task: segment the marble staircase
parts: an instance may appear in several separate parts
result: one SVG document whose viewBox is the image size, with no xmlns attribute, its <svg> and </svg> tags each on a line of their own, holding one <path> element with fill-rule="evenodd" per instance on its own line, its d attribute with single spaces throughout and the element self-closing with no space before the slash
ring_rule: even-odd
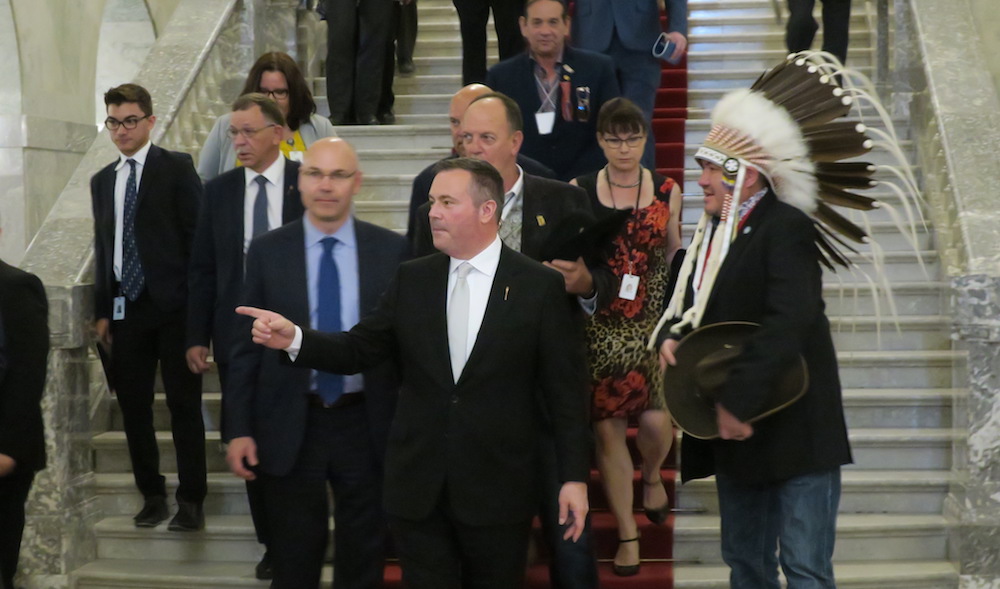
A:
<svg viewBox="0 0 1000 589">
<path fill-rule="evenodd" d="M 950 589 L 958 586 L 958 574 L 949 561 L 947 525 L 942 507 L 952 481 L 953 445 L 961 438 L 951 429 L 953 405 L 965 395 L 964 382 L 955 378 L 966 359 L 950 345 L 946 280 L 935 247 L 933 228 L 919 229 L 913 243 L 899 234 L 885 210 L 871 213 L 871 231 L 885 251 L 885 267 L 877 270 L 856 257 L 869 276 L 882 271 L 891 281 L 897 315 L 892 316 L 882 298 L 877 309 L 864 274 L 843 272 L 826 275 L 824 292 L 838 354 L 855 464 L 845 468 L 835 563 L 840 587 L 882 589 Z M 260 588 L 268 585 L 253 579 L 253 566 L 260 554 L 249 518 L 243 484 L 226 471 L 216 426 L 220 401 L 217 377 L 209 374 L 205 383 L 205 403 L 210 429 L 207 445 L 210 468 L 206 531 L 195 534 L 172 534 L 164 528 L 137 530 L 130 519 L 141 505 L 130 475 L 120 419 L 116 407 L 92 441 L 95 463 L 92 487 L 104 518 L 96 525 L 97 559 L 72 574 L 72 587 L 83 589 L 137 588 Z M 339 127 L 338 133 L 357 147 L 366 179 L 355 206 L 360 217 L 397 230 L 404 229 L 412 175 L 448 153 L 450 145 L 446 115 L 449 96 L 460 84 L 460 45 L 456 16 L 449 0 L 419 0 L 420 35 L 415 56 L 416 74 L 395 80 L 397 126 Z M 762 70 L 785 55 L 781 28 L 775 23 L 770 0 L 690 0 L 689 109 L 686 142 L 689 157 L 708 129 L 707 116 L 713 103 L 726 90 L 746 87 Z M 727 571 L 719 556 L 717 502 L 713 480 L 678 485 L 674 545 L 674 585 L 679 589 L 721 589 L 728 586 Z M 867 5 L 855 1 L 849 63 L 870 75 L 874 58 Z M 689 236 L 701 207 L 695 163 L 687 157 L 684 234 Z M 172 470 L 174 462 L 164 398 L 157 395 L 155 413 L 165 470 Z M 321 110 L 326 111 L 325 80 L 314 70 L 313 84 Z M 878 196 L 901 211 L 898 201 L 886 191 L 875 189 Z M 897 128 L 906 138 L 906 121 L 897 121 Z M 177 477 L 167 475 L 171 493 Z M 495 43 L 488 49 L 495 60 Z M 310 48 L 323 56 L 323 47 Z"/>
</svg>

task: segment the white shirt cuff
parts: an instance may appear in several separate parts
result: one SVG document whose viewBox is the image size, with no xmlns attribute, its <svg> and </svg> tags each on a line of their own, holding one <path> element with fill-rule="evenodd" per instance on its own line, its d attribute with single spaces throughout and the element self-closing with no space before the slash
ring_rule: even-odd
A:
<svg viewBox="0 0 1000 589">
<path fill-rule="evenodd" d="M 291 343 L 284 350 L 288 355 L 290 360 L 294 363 L 301 348 L 302 340 L 302 330 L 298 325 L 294 325 L 295 334 Z"/>
<path fill-rule="evenodd" d="M 579 303 L 581 307 L 588 316 L 592 316 L 596 312 L 598 295 L 595 288 L 595 294 L 591 297 L 587 298 L 580 296 L 577 297 Z"/>
</svg>

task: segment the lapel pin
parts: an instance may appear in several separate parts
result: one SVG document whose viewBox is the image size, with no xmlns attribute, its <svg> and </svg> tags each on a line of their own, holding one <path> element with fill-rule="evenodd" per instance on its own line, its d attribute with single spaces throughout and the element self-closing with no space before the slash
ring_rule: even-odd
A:
<svg viewBox="0 0 1000 589">
<path fill-rule="evenodd" d="M 546 225 L 546 223 L 545 219 L 543 215 L 537 215 L 536 217 L 536 221 L 538 225 L 538 226 L 542 227 Z"/>
<path fill-rule="evenodd" d="M 745 235 L 749 234 L 751 230 L 751 227 L 749 226 L 745 226 L 742 232 Z"/>
<path fill-rule="evenodd" d="M 507 286 L 505 287 L 504 297 L 504 301 L 507 301 L 510 288 Z"/>
</svg>

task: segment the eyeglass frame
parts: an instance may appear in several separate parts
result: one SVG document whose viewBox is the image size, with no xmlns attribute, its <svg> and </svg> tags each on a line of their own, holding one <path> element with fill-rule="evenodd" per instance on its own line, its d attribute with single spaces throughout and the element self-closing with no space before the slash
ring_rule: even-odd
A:
<svg viewBox="0 0 1000 589">
<path fill-rule="evenodd" d="M 285 88 L 270 90 L 266 90 L 262 88 L 259 88 L 258 91 L 268 97 L 275 101 L 280 100 L 286 99 L 290 97 L 290 88 Z"/>
<path fill-rule="evenodd" d="M 234 140 L 240 135 L 249 140 L 256 136 L 260 132 L 268 128 L 274 127 L 278 127 L 279 125 L 271 123 L 256 129 L 237 129 L 234 127 L 229 127 L 226 131 L 226 135 L 230 140 Z"/>
<path fill-rule="evenodd" d="M 300 169 L 300 175 L 304 176 L 310 180 L 320 182 L 324 179 L 329 179 L 334 182 L 343 182 L 351 179 L 357 174 L 358 170 L 356 169 L 347 174 L 344 170 L 336 170 L 330 173 L 325 173 L 317 168 Z"/>
<path fill-rule="evenodd" d="M 642 140 L 646 138 L 646 134 L 632 135 L 624 139 L 615 135 L 606 135 L 602 134 L 601 140 L 613 149 L 621 149 L 622 144 L 626 144 L 629 148 L 634 148 L 638 147 Z"/>
<path fill-rule="evenodd" d="M 119 120 L 109 116 L 105 119 L 104 124 L 105 128 L 112 132 L 117 131 L 119 127 L 123 127 L 127 130 L 134 130 L 142 120 L 148 119 L 151 115 L 145 115 L 141 117 L 129 116 L 123 120 Z"/>
</svg>

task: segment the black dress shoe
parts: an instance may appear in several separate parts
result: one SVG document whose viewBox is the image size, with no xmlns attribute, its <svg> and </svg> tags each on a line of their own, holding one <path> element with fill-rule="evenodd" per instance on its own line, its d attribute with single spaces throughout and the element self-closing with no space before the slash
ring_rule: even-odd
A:
<svg viewBox="0 0 1000 589">
<path fill-rule="evenodd" d="M 273 567 L 269 551 L 265 551 L 263 556 L 255 568 L 255 577 L 259 580 L 271 580 L 273 577 Z"/>
<path fill-rule="evenodd" d="M 634 576 L 638 574 L 640 569 L 640 564 L 628 565 L 622 565 L 612 562 L 612 571 L 616 576 L 625 577 Z M 639 538 L 638 536 L 630 539 L 619 539 L 619 543 L 621 544 L 633 542 L 638 542 Z"/>
<path fill-rule="evenodd" d="M 154 527 L 166 520 L 169 515 L 169 512 L 165 496 L 152 496 L 145 498 L 144 506 L 137 515 L 133 518 L 136 526 L 141 528 Z"/>
<path fill-rule="evenodd" d="M 337 126 L 348 125 L 352 123 L 345 117 L 341 116 L 330 116 L 329 119 L 332 125 Z"/>
<path fill-rule="evenodd" d="M 382 124 L 389 125 L 395 124 L 396 120 L 395 113 L 391 110 L 378 114 L 377 117 L 378 121 Z"/>
<path fill-rule="evenodd" d="M 366 115 L 364 116 L 359 116 L 357 124 L 360 125 L 379 125 L 379 120 L 376 116 L 372 115 Z"/>
<path fill-rule="evenodd" d="M 202 504 L 178 500 L 178 511 L 168 525 L 168 530 L 173 531 L 198 531 L 204 528 L 205 521 Z"/>
<path fill-rule="evenodd" d="M 414 62 L 411 60 L 398 60 L 398 70 L 400 74 L 410 74 L 414 73 L 415 69 Z"/>
</svg>

